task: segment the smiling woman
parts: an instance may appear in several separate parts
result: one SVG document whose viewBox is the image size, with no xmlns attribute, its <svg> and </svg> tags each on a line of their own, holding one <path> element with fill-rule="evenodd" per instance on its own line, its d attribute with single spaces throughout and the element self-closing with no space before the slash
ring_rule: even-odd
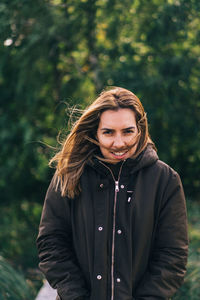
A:
<svg viewBox="0 0 200 300">
<path fill-rule="evenodd" d="M 56 162 L 56 170 L 46 195 L 37 241 L 40 261 L 40 267 L 49 282 L 58 292 L 57 299 L 66 300 L 154 300 L 158 299 L 167 300 L 175 293 L 182 283 L 186 268 L 188 248 L 187 226 L 185 200 L 182 185 L 178 174 L 170 167 L 158 159 L 155 146 L 149 135 L 146 114 L 140 100 L 130 91 L 118 87 L 103 92 L 84 112 L 78 121 L 74 125 L 69 135 L 62 145 L 62 149 L 53 157 L 50 163 Z"/>
<path fill-rule="evenodd" d="M 80 188 L 79 181 L 80 177 L 83 172 L 85 165 L 95 157 L 103 161 L 113 163 L 117 163 L 117 157 L 110 155 L 107 157 L 102 153 L 103 147 L 105 150 L 105 145 L 101 144 L 100 140 L 100 135 L 98 130 L 102 122 L 109 113 L 116 118 L 112 123 L 114 127 L 121 123 L 121 116 L 119 120 L 119 115 L 125 117 L 132 117 L 130 121 L 133 126 L 137 127 L 137 136 L 133 142 L 133 145 L 129 143 L 128 148 L 133 148 L 131 152 L 133 160 L 135 158 L 146 148 L 147 144 L 151 144 L 155 150 L 155 146 L 149 136 L 148 125 L 145 111 L 140 101 L 136 95 L 126 89 L 120 88 L 115 88 L 101 93 L 99 97 L 88 107 L 78 121 L 75 123 L 60 152 L 55 155 L 50 162 L 50 165 L 55 162 L 57 163 L 56 172 L 53 181 L 57 189 L 60 186 L 62 196 L 66 195 L 72 198 L 80 193 Z M 123 159 L 121 156 L 118 161 Z"/>
</svg>

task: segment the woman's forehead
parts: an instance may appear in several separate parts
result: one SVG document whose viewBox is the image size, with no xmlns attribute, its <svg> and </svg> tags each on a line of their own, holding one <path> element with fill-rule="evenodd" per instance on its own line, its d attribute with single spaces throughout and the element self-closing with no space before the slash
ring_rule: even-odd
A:
<svg viewBox="0 0 200 300">
<path fill-rule="evenodd" d="M 128 108 L 125 108 L 121 109 L 121 108 L 117 110 L 107 110 L 102 113 L 100 117 L 99 127 L 106 128 L 126 128 L 131 127 L 136 125 L 136 121 L 135 114 L 132 110 Z"/>
</svg>

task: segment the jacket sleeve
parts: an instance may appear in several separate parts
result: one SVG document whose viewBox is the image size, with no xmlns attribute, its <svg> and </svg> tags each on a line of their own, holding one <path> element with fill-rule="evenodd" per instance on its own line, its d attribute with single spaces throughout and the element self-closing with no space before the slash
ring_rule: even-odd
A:
<svg viewBox="0 0 200 300">
<path fill-rule="evenodd" d="M 39 267 L 53 288 L 57 289 L 58 294 L 62 300 L 74 300 L 80 297 L 89 297 L 89 295 L 83 275 L 78 265 L 76 257 L 73 248 L 70 217 L 70 200 L 65 197 L 61 197 L 60 192 L 55 191 L 51 182 L 47 192 L 43 208 L 39 229 L 39 233 L 37 239 L 37 244 L 40 262 Z"/>
<path fill-rule="evenodd" d="M 170 298 L 182 284 L 185 273 L 188 253 L 188 245 L 187 222 L 185 199 L 181 182 L 179 176 L 176 172 L 172 171 L 169 177 L 169 180 L 163 196 L 160 203 L 161 203 L 158 214 L 154 241 L 152 248 L 152 253 L 149 261 L 148 269 L 144 275 L 136 290 L 135 297 L 136 300 L 166 300 Z"/>
</svg>

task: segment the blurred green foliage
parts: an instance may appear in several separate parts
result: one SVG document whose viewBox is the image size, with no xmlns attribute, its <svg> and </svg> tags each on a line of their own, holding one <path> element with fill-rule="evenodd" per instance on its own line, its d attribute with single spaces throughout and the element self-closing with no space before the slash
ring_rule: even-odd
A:
<svg viewBox="0 0 200 300">
<path fill-rule="evenodd" d="M 0 169 L 1 173 L 0 182 L 1 198 L 0 207 L 1 211 L 0 228 L 0 251 L 3 256 L 14 261 L 15 265 L 25 269 L 37 266 L 37 256 L 35 242 L 43 200 L 52 172 L 47 165 L 53 151 L 44 144 L 56 146 L 56 136 L 60 130 L 67 130 L 68 124 L 67 107 L 75 105 L 83 108 L 89 104 L 105 86 L 115 85 L 127 88 L 137 94 L 143 103 L 149 119 L 151 135 L 156 144 L 160 158 L 168 163 L 180 173 L 187 197 L 198 200 L 200 193 L 200 93 L 199 85 L 200 71 L 200 0 L 80 0 L 76 1 L 68 0 L 1 0 L 0 7 L 0 140 Z"/>
<path fill-rule="evenodd" d="M 25 280 L 24 276 L 21 274 L 15 271 L 11 265 L 4 259 L 0 256 L 0 300 L 34 300 L 34 295 L 35 297 L 33 290 L 28 284 Z"/>
</svg>

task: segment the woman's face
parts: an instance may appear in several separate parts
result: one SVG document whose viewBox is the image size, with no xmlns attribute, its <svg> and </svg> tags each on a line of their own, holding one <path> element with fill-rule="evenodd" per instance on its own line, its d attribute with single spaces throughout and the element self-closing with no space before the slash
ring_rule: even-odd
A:
<svg viewBox="0 0 200 300">
<path fill-rule="evenodd" d="M 97 131 L 97 138 L 100 144 L 100 149 L 103 156 L 108 159 L 113 159 L 117 162 L 120 160 L 124 160 L 132 156 L 135 152 L 137 145 L 134 145 L 138 131 L 136 122 L 135 113 L 131 109 L 127 108 L 120 109 L 116 111 L 112 110 L 106 110 L 101 114 L 100 119 L 99 125 Z"/>
</svg>

